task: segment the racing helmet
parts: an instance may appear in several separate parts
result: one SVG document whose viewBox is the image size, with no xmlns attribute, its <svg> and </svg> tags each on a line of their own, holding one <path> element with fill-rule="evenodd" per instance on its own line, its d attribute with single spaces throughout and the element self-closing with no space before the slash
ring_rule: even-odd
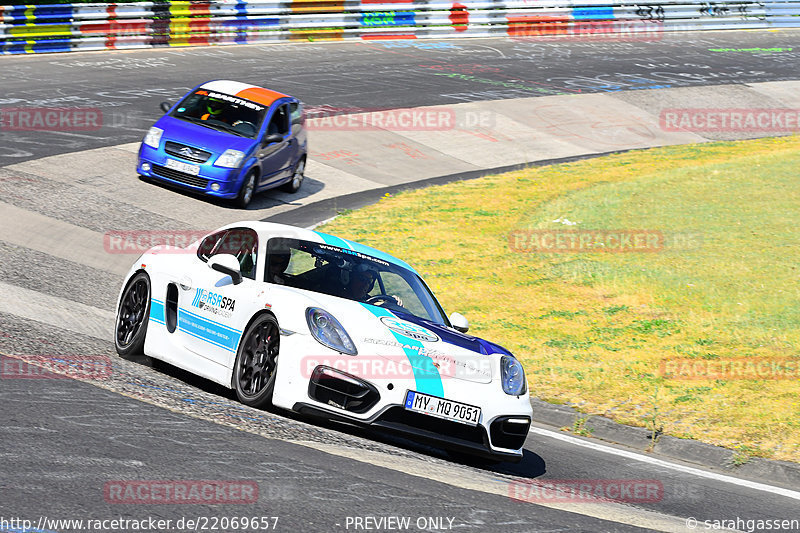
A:
<svg viewBox="0 0 800 533">
<path fill-rule="evenodd" d="M 225 104 L 223 100 L 216 98 L 211 97 L 206 100 L 206 106 L 207 112 L 211 115 L 215 115 L 219 114 L 223 111 Z"/>
<path fill-rule="evenodd" d="M 377 278 L 377 272 L 367 264 L 363 263 L 360 263 L 353 268 L 351 276 L 354 276 L 358 278 L 369 278 L 369 284 L 366 292 L 370 292 L 374 287 L 375 282 Z"/>
</svg>

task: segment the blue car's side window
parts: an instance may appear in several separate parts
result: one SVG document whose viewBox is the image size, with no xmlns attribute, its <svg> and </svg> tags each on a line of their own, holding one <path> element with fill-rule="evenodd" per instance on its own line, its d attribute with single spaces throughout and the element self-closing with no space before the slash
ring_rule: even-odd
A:
<svg viewBox="0 0 800 533">
<path fill-rule="evenodd" d="M 267 129 L 267 135 L 277 134 L 284 135 L 289 134 L 289 128 L 287 106 L 282 104 L 273 114 Z"/>
</svg>

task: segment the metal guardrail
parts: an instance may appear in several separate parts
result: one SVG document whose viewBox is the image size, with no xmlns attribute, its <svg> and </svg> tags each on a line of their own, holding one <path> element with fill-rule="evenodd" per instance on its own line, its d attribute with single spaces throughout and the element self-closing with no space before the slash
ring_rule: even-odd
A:
<svg viewBox="0 0 800 533">
<path fill-rule="evenodd" d="M 408 39 L 453 37 L 504 36 L 520 39 L 580 38 L 588 40 L 608 38 L 639 40 L 655 40 L 667 31 L 800 27 L 800 1 L 778 0 L 752 1 L 714 1 L 704 2 L 649 0 L 634 4 L 615 0 L 472 0 L 445 2 L 438 0 L 301 0 L 274 1 L 201 0 L 191 1 L 91 4 L 64 4 L 29 6 L 0 6 L 0 54 L 59 52 L 180 46 L 272 42 L 289 40 Z"/>
</svg>

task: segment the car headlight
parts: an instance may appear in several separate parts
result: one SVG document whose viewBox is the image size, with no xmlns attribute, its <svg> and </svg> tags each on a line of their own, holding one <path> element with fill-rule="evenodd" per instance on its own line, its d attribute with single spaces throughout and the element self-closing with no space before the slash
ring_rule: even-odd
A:
<svg viewBox="0 0 800 533">
<path fill-rule="evenodd" d="M 526 386 L 524 370 L 520 362 L 512 356 L 504 355 L 501 359 L 501 376 L 502 386 L 505 393 L 510 395 L 517 396 L 524 394 L 526 391 Z"/>
<path fill-rule="evenodd" d="M 227 149 L 217 160 L 215 164 L 218 166 L 228 168 L 238 168 L 241 164 L 244 158 L 244 153 L 240 151 L 231 149 Z"/>
<path fill-rule="evenodd" d="M 143 143 L 154 148 L 159 148 L 160 140 L 163 134 L 163 130 L 159 128 L 155 127 L 151 127 L 148 131 L 143 141 Z"/>
<path fill-rule="evenodd" d="M 306 317 L 310 332 L 317 341 L 326 346 L 337 351 L 351 355 L 356 355 L 357 351 L 353 342 L 341 324 L 329 313 L 322 309 L 314 307 L 309 307 L 306 311 Z"/>
</svg>

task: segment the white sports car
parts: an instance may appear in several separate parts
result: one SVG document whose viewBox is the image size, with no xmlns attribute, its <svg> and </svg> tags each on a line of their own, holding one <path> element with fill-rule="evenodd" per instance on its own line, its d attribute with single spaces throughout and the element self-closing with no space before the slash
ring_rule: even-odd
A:
<svg viewBox="0 0 800 533">
<path fill-rule="evenodd" d="M 223 227 L 186 248 L 163 246 L 152 248 L 138 259 L 126 276 L 120 294 L 115 329 L 115 346 L 121 356 L 144 353 L 233 389 L 242 403 L 256 407 L 275 406 L 304 414 L 394 430 L 453 450 L 495 460 L 520 461 L 532 414 L 523 367 L 511 353 L 495 344 L 466 334 L 468 321 L 456 312 L 448 318 L 418 273 L 405 262 L 372 248 L 334 236 L 290 226 L 260 222 L 242 222 Z"/>
</svg>

